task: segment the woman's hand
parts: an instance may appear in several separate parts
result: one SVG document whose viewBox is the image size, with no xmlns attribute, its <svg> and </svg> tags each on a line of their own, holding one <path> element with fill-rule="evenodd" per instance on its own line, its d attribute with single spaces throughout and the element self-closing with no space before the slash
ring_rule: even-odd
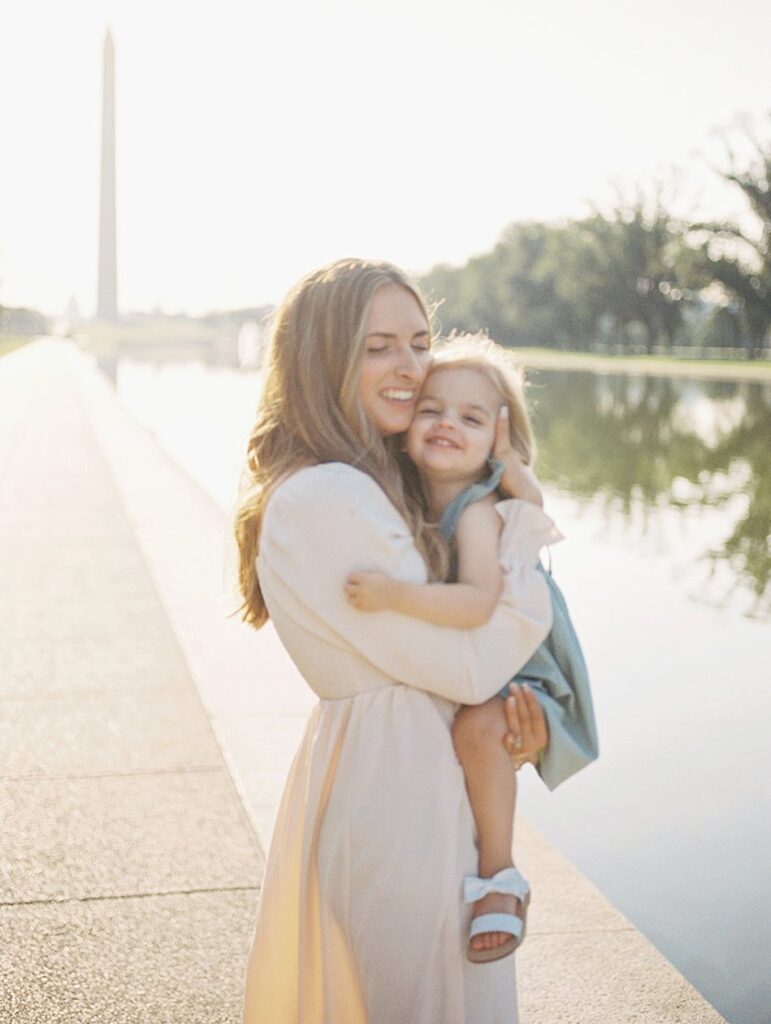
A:
<svg viewBox="0 0 771 1024">
<path fill-rule="evenodd" d="M 504 464 L 504 470 L 499 487 L 508 495 L 543 507 L 543 496 L 535 475 L 523 462 L 521 456 L 511 444 L 508 408 L 504 405 L 500 411 L 496 427 L 493 455 Z"/>
<path fill-rule="evenodd" d="M 543 710 L 530 686 L 512 683 L 509 687 L 510 695 L 504 702 L 505 714 L 509 731 L 504 737 L 504 746 L 511 757 L 516 771 L 525 763 L 537 763 L 538 753 L 548 745 L 549 737 L 545 716 Z"/>
</svg>

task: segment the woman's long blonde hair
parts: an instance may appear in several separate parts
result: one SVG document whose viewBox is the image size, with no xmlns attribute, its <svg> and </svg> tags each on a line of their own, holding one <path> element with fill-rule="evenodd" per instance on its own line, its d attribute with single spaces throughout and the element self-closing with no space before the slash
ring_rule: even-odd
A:
<svg viewBox="0 0 771 1024">
<path fill-rule="evenodd" d="M 244 621 L 259 629 L 268 619 L 256 567 L 263 518 L 267 502 L 277 484 L 303 466 L 342 461 L 367 473 L 379 484 L 413 530 L 418 549 L 427 562 L 433 579 L 444 572 L 444 547 L 424 518 L 419 494 L 402 478 L 397 438 L 382 438 L 363 412 L 358 397 L 359 371 L 365 347 L 365 332 L 372 298 L 378 287 L 398 283 L 413 294 L 430 326 L 433 318 L 418 288 L 402 271 L 389 263 L 342 259 L 309 274 L 294 286 L 274 314 L 267 347 L 262 398 L 247 447 L 247 456 L 236 507 L 234 528 L 238 551 L 238 586 L 243 602 L 237 610 Z"/>
<path fill-rule="evenodd" d="M 536 453 L 536 445 L 525 394 L 525 376 L 523 368 L 517 361 L 514 352 L 501 346 L 484 333 L 473 334 L 453 334 L 445 339 L 441 339 L 434 349 L 432 361 L 428 376 L 440 369 L 453 367 L 477 370 L 489 380 L 499 393 L 501 405 L 508 408 L 510 439 L 512 446 L 519 454 L 526 465 L 533 465 Z"/>
</svg>

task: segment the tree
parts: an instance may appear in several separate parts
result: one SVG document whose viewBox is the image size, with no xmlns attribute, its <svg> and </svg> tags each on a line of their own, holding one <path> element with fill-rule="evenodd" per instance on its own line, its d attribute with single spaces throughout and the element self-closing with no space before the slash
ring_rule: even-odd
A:
<svg viewBox="0 0 771 1024">
<path fill-rule="evenodd" d="M 727 140 L 727 168 L 718 171 L 722 178 L 740 190 L 746 200 L 751 221 L 746 227 L 726 222 L 699 222 L 691 226 L 691 236 L 697 241 L 691 269 L 699 276 L 720 283 L 725 299 L 733 299 L 736 305 L 743 346 L 749 359 L 761 356 L 771 340 L 771 136 L 763 142 L 746 129 L 743 137 L 749 142 L 753 156 L 749 166 L 742 170 L 735 153 Z"/>
<path fill-rule="evenodd" d="M 486 330 L 499 341 L 508 344 L 552 344 L 561 333 L 559 321 L 560 311 L 552 280 L 538 276 L 536 269 L 552 233 L 557 229 L 535 222 L 509 225 L 491 251 L 468 261 L 464 267 L 454 268 L 443 265 L 434 268 L 421 281 L 430 296 L 443 300 L 439 310 L 439 317 L 443 331 L 448 332 L 453 329 L 468 331 Z"/>
<path fill-rule="evenodd" d="M 598 212 L 580 221 L 557 225 L 529 222 L 513 224 L 506 228 L 494 249 L 458 268 L 436 267 L 422 281 L 430 294 L 445 299 L 439 314 L 443 329 L 488 330 L 497 340 L 509 344 L 534 344 L 574 348 L 587 347 L 599 337 L 603 321 L 612 321 L 614 341 L 626 345 L 632 325 L 638 325 L 649 352 L 662 340 L 672 344 L 683 326 L 683 306 L 690 296 L 682 286 L 677 254 L 682 245 L 681 231 L 662 205 L 661 190 L 657 185 L 652 200 L 639 194 L 634 202 L 620 202 L 609 216 Z"/>
<path fill-rule="evenodd" d="M 679 251 L 683 244 L 679 227 L 663 204 L 663 185 L 655 183 L 649 197 L 640 190 L 632 202 L 620 197 L 615 207 L 608 215 L 595 211 L 591 216 L 573 224 L 560 241 L 560 249 L 552 254 L 557 295 L 570 303 L 581 327 L 585 341 L 598 337 L 602 320 L 611 320 L 614 340 L 621 345 L 628 344 L 630 327 L 637 325 L 643 336 L 647 353 L 662 341 L 672 346 L 682 329 L 684 308 L 691 297 L 679 270 Z"/>
</svg>

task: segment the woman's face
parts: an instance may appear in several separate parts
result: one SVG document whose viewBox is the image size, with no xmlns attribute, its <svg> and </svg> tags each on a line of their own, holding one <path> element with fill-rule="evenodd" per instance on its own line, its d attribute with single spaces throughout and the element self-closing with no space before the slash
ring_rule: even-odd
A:
<svg viewBox="0 0 771 1024">
<path fill-rule="evenodd" d="M 396 283 L 381 286 L 374 293 L 365 332 L 365 349 L 359 374 L 358 395 L 365 414 L 383 437 L 406 431 L 412 419 L 419 390 L 426 376 L 430 362 L 430 327 L 413 293 Z"/>
</svg>

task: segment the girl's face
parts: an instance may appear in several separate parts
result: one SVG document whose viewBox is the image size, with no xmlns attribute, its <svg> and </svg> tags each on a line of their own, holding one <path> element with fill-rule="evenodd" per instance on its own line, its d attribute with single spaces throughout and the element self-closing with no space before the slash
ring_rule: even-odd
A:
<svg viewBox="0 0 771 1024">
<path fill-rule="evenodd" d="M 430 364 L 430 328 L 417 300 L 409 290 L 398 284 L 389 284 L 378 288 L 374 294 L 366 327 L 365 348 L 358 381 L 358 397 L 364 412 L 382 437 L 406 431 L 413 417 L 418 394 Z"/>
<path fill-rule="evenodd" d="M 464 367 L 446 367 L 433 370 L 420 393 L 415 415 L 407 434 L 407 451 L 421 474 L 430 479 L 475 481 L 479 479 L 493 446 L 501 398 L 494 384 L 480 370 Z"/>
</svg>

